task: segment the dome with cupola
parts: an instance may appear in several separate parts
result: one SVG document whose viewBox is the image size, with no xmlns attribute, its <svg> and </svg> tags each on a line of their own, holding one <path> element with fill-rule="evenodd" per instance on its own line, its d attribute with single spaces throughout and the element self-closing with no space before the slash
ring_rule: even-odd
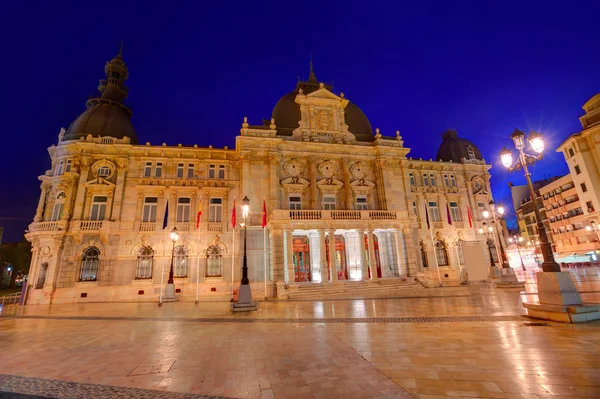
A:
<svg viewBox="0 0 600 399">
<path fill-rule="evenodd" d="M 449 129 L 442 134 L 442 142 L 439 148 L 435 159 L 450 162 L 450 161 L 459 163 L 463 161 L 463 159 L 468 160 L 483 160 L 480 150 L 469 140 L 459 137 L 457 131 Z"/>
</svg>

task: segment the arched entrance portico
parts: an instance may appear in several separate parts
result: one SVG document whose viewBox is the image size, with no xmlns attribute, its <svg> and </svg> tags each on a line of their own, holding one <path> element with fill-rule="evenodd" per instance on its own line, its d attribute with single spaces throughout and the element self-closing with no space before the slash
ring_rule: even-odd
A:
<svg viewBox="0 0 600 399">
<path fill-rule="evenodd" d="M 375 255 L 375 260 L 377 272 L 377 277 L 380 278 L 382 277 L 381 262 L 379 245 L 379 241 L 377 236 L 373 233 L 373 239 Z M 364 236 L 365 244 L 365 259 L 369 259 L 369 249 L 368 236 L 366 235 Z M 368 272 L 368 277 L 371 278 L 371 267 L 369 267 Z"/>
<path fill-rule="evenodd" d="M 302 237 L 295 236 L 292 241 L 293 247 L 293 262 L 295 277 L 295 282 L 310 282 L 312 279 L 310 261 L 310 248 L 309 241 L 307 236 L 300 236 Z"/>
</svg>

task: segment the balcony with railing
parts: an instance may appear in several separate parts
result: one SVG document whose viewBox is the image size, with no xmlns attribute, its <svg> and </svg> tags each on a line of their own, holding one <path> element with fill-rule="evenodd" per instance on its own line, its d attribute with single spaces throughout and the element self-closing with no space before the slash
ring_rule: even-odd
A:
<svg viewBox="0 0 600 399">
<path fill-rule="evenodd" d="M 270 219 L 275 220 L 361 220 L 396 220 L 401 218 L 400 212 L 396 211 L 378 210 L 274 210 L 271 215 Z"/>
<path fill-rule="evenodd" d="M 139 226 L 137 230 L 141 232 L 152 232 L 156 231 L 156 228 L 157 224 L 154 220 L 154 222 L 139 222 Z"/>
<path fill-rule="evenodd" d="M 69 222 L 61 220 L 62 221 L 54 221 L 34 222 L 29 225 L 29 231 L 33 233 L 34 232 L 51 232 L 66 231 Z"/>
<path fill-rule="evenodd" d="M 178 231 L 182 232 L 186 232 L 193 231 L 194 224 L 193 223 L 188 221 L 189 222 L 176 222 L 175 225 Z"/>
<path fill-rule="evenodd" d="M 80 221 L 79 224 L 79 230 L 84 231 L 96 231 L 102 229 L 104 221 L 100 220 L 96 221 L 97 220 L 90 220 L 88 221 Z"/>
<path fill-rule="evenodd" d="M 208 223 L 207 230 L 210 232 L 219 232 L 219 233 L 223 232 L 223 222 L 219 221 L 220 222 L 213 222 L 209 221 Z"/>
</svg>

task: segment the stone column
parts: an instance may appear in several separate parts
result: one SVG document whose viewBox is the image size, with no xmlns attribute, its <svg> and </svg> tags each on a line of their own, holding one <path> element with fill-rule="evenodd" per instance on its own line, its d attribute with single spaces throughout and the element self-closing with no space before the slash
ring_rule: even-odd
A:
<svg viewBox="0 0 600 399">
<path fill-rule="evenodd" d="M 313 230 L 308 233 L 309 244 L 310 252 L 311 276 L 311 281 L 315 282 L 321 279 L 321 273 L 320 252 L 319 236 L 317 232 Z"/>
<path fill-rule="evenodd" d="M 49 264 L 46 275 L 46 282 L 44 287 L 44 291 L 50 291 L 50 304 L 52 301 L 52 296 L 54 291 L 56 287 L 58 272 L 60 267 L 59 263 L 62 257 L 62 253 L 63 235 L 61 235 L 53 238 L 51 246 L 51 252 L 53 255 L 49 261 Z"/>
<path fill-rule="evenodd" d="M 222 204 L 223 213 L 222 218 L 222 226 L 223 232 L 227 232 L 228 230 L 228 226 L 231 226 L 231 220 L 227 218 L 229 206 L 228 201 L 228 194 L 227 192 L 223 194 L 222 199 L 223 203 Z"/>
<path fill-rule="evenodd" d="M 41 193 L 38 204 L 36 209 L 36 213 L 34 218 L 34 222 L 41 222 L 43 219 L 43 215 L 44 207 L 46 203 L 46 199 L 48 194 L 49 189 L 49 185 L 46 183 L 42 183 L 40 187 L 41 191 Z"/>
<path fill-rule="evenodd" d="M 80 162 L 79 175 L 79 179 L 73 214 L 73 220 L 82 220 L 83 216 L 83 210 L 86 191 L 85 182 L 86 184 L 89 173 L 91 161 L 91 158 L 87 157 L 82 157 Z"/>
<path fill-rule="evenodd" d="M 368 230 L 367 234 L 368 240 L 368 251 L 370 263 L 371 279 L 373 280 L 378 280 L 377 269 L 376 256 L 374 247 L 373 230 Z"/>
<path fill-rule="evenodd" d="M 344 187 L 345 203 L 345 209 L 349 210 L 353 209 L 352 202 L 352 195 L 350 187 L 350 176 L 348 166 L 350 159 L 348 158 L 341 158 L 341 165 L 343 176 Z"/>
<path fill-rule="evenodd" d="M 320 263 L 321 283 L 329 283 L 329 274 L 327 268 L 326 250 L 325 231 L 324 229 L 319 229 L 319 255 Z"/>
<path fill-rule="evenodd" d="M 85 194 L 85 200 L 83 210 L 84 211 L 83 216 L 83 220 L 89 220 L 91 211 L 91 209 L 92 193 L 88 190 Z"/>
<path fill-rule="evenodd" d="M 114 194 L 114 200 L 112 206 L 112 213 L 110 213 L 108 219 L 121 221 L 121 213 L 123 197 L 125 186 L 125 180 L 127 169 L 128 161 L 124 158 L 117 158 L 117 177 L 115 189 Z"/>
<path fill-rule="evenodd" d="M 210 206 L 210 196 L 208 192 L 209 191 L 204 191 L 203 193 L 199 195 L 202 199 L 203 203 L 203 210 L 202 208 L 203 216 L 201 222 L 201 229 L 206 232 L 208 229 Z M 237 220 L 240 220 L 241 215 L 237 212 Z M 238 236 L 242 236 L 239 233 Z M 237 230 L 237 225 L 236 228 Z"/>
<path fill-rule="evenodd" d="M 276 230 L 269 230 L 270 243 L 271 265 L 272 269 L 270 273 L 274 282 L 285 280 L 284 271 L 284 266 L 285 262 L 284 257 L 284 244 L 282 231 Z"/>
<path fill-rule="evenodd" d="M 361 268 L 362 280 L 368 280 L 368 270 L 369 266 L 366 254 L 364 231 L 364 229 L 358 229 L 358 235 L 360 255 Z"/>
<path fill-rule="evenodd" d="M 142 190 L 139 190 L 138 193 L 137 200 L 135 217 L 136 227 L 139 227 L 139 223 L 141 220 L 143 204 L 144 194 Z"/>
<path fill-rule="evenodd" d="M 168 199 L 169 207 L 169 212 L 168 219 L 169 227 L 167 227 L 171 229 L 176 226 L 175 225 L 177 210 L 177 193 L 175 189 L 171 189 L 169 193 L 164 196 Z"/>
<path fill-rule="evenodd" d="M 407 271 L 405 267 L 404 262 L 402 260 L 405 255 L 405 253 L 401 251 L 402 247 L 400 241 L 404 239 L 403 234 L 399 229 L 394 229 L 394 238 L 396 250 L 398 270 L 399 275 L 401 276 Z"/>
<path fill-rule="evenodd" d="M 293 236 L 291 230 L 285 231 L 286 237 L 285 239 L 286 243 L 286 253 L 287 279 L 287 283 L 290 284 L 295 282 L 295 277 L 293 261 Z"/>
<path fill-rule="evenodd" d="M 279 200 L 280 184 L 279 169 L 281 157 L 281 153 L 271 152 L 269 155 L 269 177 L 268 204 L 268 213 L 275 209 L 280 209 L 281 205 Z"/>
<path fill-rule="evenodd" d="M 447 207 L 447 200 L 445 195 L 440 195 L 438 198 L 438 204 L 440 212 L 440 216 L 443 228 L 447 226 L 449 226 L 447 212 L 448 212 Z"/>
<path fill-rule="evenodd" d="M 309 164 L 310 192 L 310 209 L 318 209 L 317 202 L 317 180 L 316 167 L 317 159 L 314 157 L 310 157 L 308 160 Z"/>
<path fill-rule="evenodd" d="M 329 246 L 330 262 L 330 266 L 331 282 L 338 282 L 337 265 L 336 257 L 335 242 L 335 229 L 329 229 Z"/>
</svg>

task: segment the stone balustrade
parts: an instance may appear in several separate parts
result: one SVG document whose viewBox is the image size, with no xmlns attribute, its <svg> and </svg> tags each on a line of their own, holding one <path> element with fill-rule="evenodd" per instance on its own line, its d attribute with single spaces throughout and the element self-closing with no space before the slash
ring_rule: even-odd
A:
<svg viewBox="0 0 600 399">
<path fill-rule="evenodd" d="M 45 222 L 41 222 L 33 223 L 29 225 L 29 232 L 43 232 L 62 231 L 66 231 L 67 227 L 67 221 L 47 221 Z"/>
<path fill-rule="evenodd" d="M 278 220 L 392 220 L 401 219 L 397 211 L 377 210 L 274 210 L 271 215 L 271 219 Z"/>
</svg>

